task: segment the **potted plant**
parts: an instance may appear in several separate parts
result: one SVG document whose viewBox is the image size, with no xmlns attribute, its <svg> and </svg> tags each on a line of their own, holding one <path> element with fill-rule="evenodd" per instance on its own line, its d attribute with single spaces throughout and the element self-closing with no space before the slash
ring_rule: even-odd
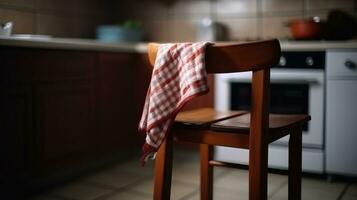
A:
<svg viewBox="0 0 357 200">
<path fill-rule="evenodd" d="M 142 27 L 141 23 L 137 21 L 133 20 L 128 20 L 124 22 L 124 23 L 116 25 L 103 25 L 98 27 L 96 32 L 97 36 L 97 39 L 104 42 L 136 42 L 141 41 L 143 36 Z"/>
</svg>

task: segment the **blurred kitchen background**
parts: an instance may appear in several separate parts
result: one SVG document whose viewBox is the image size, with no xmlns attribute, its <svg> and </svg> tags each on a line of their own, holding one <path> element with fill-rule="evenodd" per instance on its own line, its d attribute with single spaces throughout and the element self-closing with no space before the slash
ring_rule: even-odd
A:
<svg viewBox="0 0 357 200">
<path fill-rule="evenodd" d="M 286 24 L 289 20 L 307 17 L 318 16 L 323 20 L 327 19 L 328 14 L 331 9 L 340 9 L 356 17 L 357 4 L 355 0 L 145 0 L 122 1 L 108 0 L 95 1 L 77 0 L 70 1 L 40 0 L 0 0 L 0 17 L 2 22 L 11 21 L 15 23 L 13 33 L 38 34 L 59 37 L 94 38 L 96 26 L 106 24 L 118 24 L 128 20 L 136 20 L 142 23 L 146 39 L 158 41 L 189 41 L 196 40 L 197 25 L 205 18 L 209 18 L 225 26 L 228 30 L 228 40 L 241 40 L 272 37 L 283 38 L 291 38 L 291 34 Z"/>
<path fill-rule="evenodd" d="M 153 163 L 142 169 L 138 162 L 144 137 L 136 131 L 151 73 L 146 54 L 146 41 L 176 42 L 206 40 L 219 41 L 247 41 L 278 37 L 281 43 L 282 54 L 279 64 L 271 72 L 272 88 L 272 108 L 278 112 L 308 114 L 312 115 L 312 121 L 304 128 L 302 197 L 306 200 L 357 200 L 357 158 L 356 154 L 357 84 L 357 34 L 357 0 L 0 0 L 0 199 L 9 200 L 25 199 L 40 200 L 137 200 L 152 199 L 153 185 Z M 189 103 L 185 109 L 207 106 L 214 106 L 221 110 L 247 108 L 250 93 L 247 84 L 251 76 L 244 74 L 209 76 L 209 85 L 212 92 Z M 199 199 L 199 171 L 197 146 L 180 143 L 175 150 L 172 196 L 174 200 Z M 269 175 L 269 199 L 287 199 L 287 178 L 286 173 L 288 140 L 285 138 L 271 145 L 269 165 L 272 169 Z M 248 199 L 248 182 L 247 171 L 216 168 L 214 194 L 216 199 Z M 322 26 L 322 33 L 296 41 L 288 24 L 297 19 L 311 19 L 313 16 Z M 221 160 L 242 163 L 247 162 L 247 152 L 217 147 L 215 156 Z M 11 35 L 6 29 L 12 25 Z M 244 99 L 239 105 L 232 103 Z"/>
</svg>

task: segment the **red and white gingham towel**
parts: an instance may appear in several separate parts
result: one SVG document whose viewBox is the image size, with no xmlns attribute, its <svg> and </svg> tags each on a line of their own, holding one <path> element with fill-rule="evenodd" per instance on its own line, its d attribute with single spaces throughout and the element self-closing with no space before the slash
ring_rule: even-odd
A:
<svg viewBox="0 0 357 200">
<path fill-rule="evenodd" d="M 149 157 L 154 155 L 166 136 L 171 125 L 180 109 L 186 102 L 194 97 L 201 95 L 208 92 L 207 77 L 205 67 L 205 47 L 210 43 L 204 42 L 197 43 L 188 43 L 164 44 L 160 45 L 158 51 L 151 79 L 150 85 L 148 90 L 142 115 L 139 125 L 139 131 L 147 133 L 146 142 L 143 147 L 143 155 L 141 160 L 144 165 Z"/>
</svg>

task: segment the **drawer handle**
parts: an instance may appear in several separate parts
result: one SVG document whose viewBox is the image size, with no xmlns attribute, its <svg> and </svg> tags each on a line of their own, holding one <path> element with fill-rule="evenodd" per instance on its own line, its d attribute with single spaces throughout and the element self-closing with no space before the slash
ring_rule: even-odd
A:
<svg viewBox="0 0 357 200">
<path fill-rule="evenodd" d="M 346 60 L 344 64 L 345 66 L 346 67 L 350 69 L 356 69 L 356 63 L 351 60 L 347 59 L 349 60 Z"/>
</svg>

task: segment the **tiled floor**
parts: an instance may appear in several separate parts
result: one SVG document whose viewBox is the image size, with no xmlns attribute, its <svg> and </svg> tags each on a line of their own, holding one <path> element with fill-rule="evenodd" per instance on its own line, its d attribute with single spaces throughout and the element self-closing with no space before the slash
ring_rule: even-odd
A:
<svg viewBox="0 0 357 200">
<path fill-rule="evenodd" d="M 119 164 L 79 179 L 75 181 L 64 184 L 29 199 L 30 200 L 148 200 L 152 199 L 153 183 L 153 163 L 151 162 L 143 169 L 139 164 L 136 158 L 123 163 Z M 195 200 L 199 199 L 199 173 L 198 156 L 197 152 L 178 149 L 175 153 L 175 157 L 173 174 L 172 197 L 173 200 Z M 307 200 L 357 200 L 357 183 L 337 182 L 328 182 L 322 179 L 303 177 L 302 186 L 302 199 Z M 223 200 L 235 200 L 248 199 L 248 174 L 246 170 L 229 169 L 216 167 L 214 171 L 214 199 Z M 275 174 L 268 174 L 269 185 L 268 192 L 270 200 L 283 200 L 287 199 L 287 176 Z"/>
</svg>

